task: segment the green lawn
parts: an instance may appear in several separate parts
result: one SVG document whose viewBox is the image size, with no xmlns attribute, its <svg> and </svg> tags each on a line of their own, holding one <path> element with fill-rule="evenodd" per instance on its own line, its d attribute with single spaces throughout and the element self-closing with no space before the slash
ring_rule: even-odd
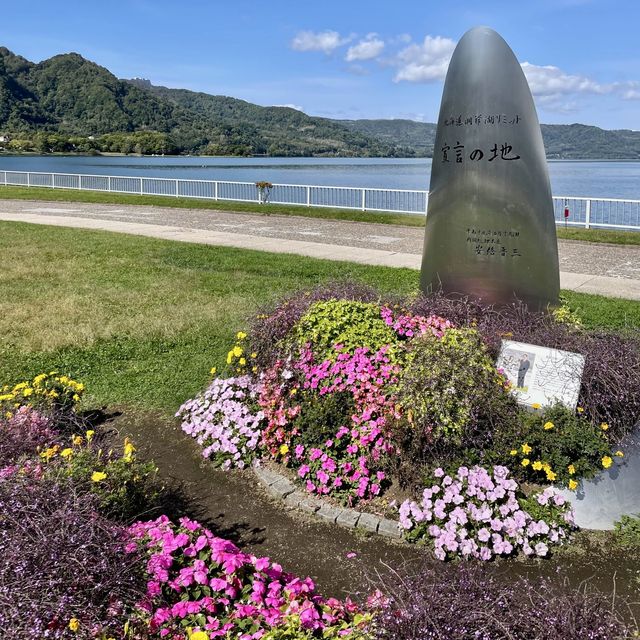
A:
<svg viewBox="0 0 640 640">
<path fill-rule="evenodd" d="M 182 243 L 111 233 L 14 223 L 0 222 L 0 382 L 14 382 L 55 368 L 88 384 L 87 406 L 122 404 L 170 413 L 205 384 L 210 367 L 222 364 L 236 331 L 246 326 L 246 318 L 259 306 L 283 293 L 333 279 L 351 278 L 372 284 L 387 292 L 408 293 L 418 289 L 418 271 L 335 262 L 295 256 Z M 565 292 L 588 326 L 640 326 L 640 303 Z"/>
<path fill-rule="evenodd" d="M 211 200 L 157 196 L 134 195 L 44 188 L 5 186 L 0 184 L 0 199 L 21 199 L 30 200 L 97 203 L 139 205 L 149 205 L 190 209 L 205 209 L 260 214 L 265 215 L 272 214 L 362 222 L 368 222 L 415 227 L 424 227 L 424 219 L 422 215 L 377 212 L 317 207 L 248 203 L 228 201 L 216 202 Z M 596 229 L 584 229 L 572 227 L 557 227 L 557 238 L 602 243 L 640 245 L 640 232 L 620 231 Z"/>
</svg>

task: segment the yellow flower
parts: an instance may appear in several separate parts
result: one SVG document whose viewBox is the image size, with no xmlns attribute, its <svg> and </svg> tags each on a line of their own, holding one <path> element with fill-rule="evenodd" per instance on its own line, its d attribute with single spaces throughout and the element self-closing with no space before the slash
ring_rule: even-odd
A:
<svg viewBox="0 0 640 640">
<path fill-rule="evenodd" d="M 289 452 L 289 448 L 288 445 L 284 444 L 280 446 L 279 450 L 280 454 L 284 456 L 285 455 Z"/>
<path fill-rule="evenodd" d="M 33 391 L 33 389 L 29 387 L 28 387 L 23 390 L 23 396 L 26 397 L 32 395 Z"/>
<path fill-rule="evenodd" d="M 209 636 L 207 632 L 202 631 L 198 631 L 196 632 L 190 633 L 188 637 L 189 639 L 190 640 L 209 640 Z"/>
<path fill-rule="evenodd" d="M 253 373 L 257 373 L 258 372 L 258 368 L 259 367 L 255 366 L 251 368 Z"/>
<path fill-rule="evenodd" d="M 539 460 L 537 460 L 533 462 L 532 467 L 534 470 L 539 471 L 543 469 L 543 465 L 541 461 Z"/>
<path fill-rule="evenodd" d="M 210 375 L 215 375 L 217 371 L 217 369 L 216 367 L 212 367 L 210 370 Z"/>
<path fill-rule="evenodd" d="M 75 632 L 79 629 L 80 625 L 80 623 L 78 619 L 74 617 L 75 618 L 71 618 L 68 625 L 71 631 Z"/>
<path fill-rule="evenodd" d="M 292 388 L 290 392 L 290 396 L 292 396 L 296 395 L 298 390 L 297 388 Z"/>
<path fill-rule="evenodd" d="M 523 454 L 527 454 L 531 453 L 532 449 L 527 443 L 524 443 L 521 448 Z"/>
<path fill-rule="evenodd" d="M 602 465 L 605 469 L 609 468 L 612 464 L 613 462 L 612 458 L 608 456 L 604 456 L 601 461 Z"/>
<path fill-rule="evenodd" d="M 513 449 L 510 451 L 510 455 L 513 456 L 517 455 L 518 451 L 517 449 Z"/>
<path fill-rule="evenodd" d="M 238 340 L 242 340 L 246 338 L 247 336 L 247 334 L 241 331 L 239 332 L 238 332 L 236 337 L 237 337 Z"/>
<path fill-rule="evenodd" d="M 577 488 L 578 484 L 574 479 L 570 479 L 568 483 L 568 487 L 570 490 L 574 490 Z"/>
<path fill-rule="evenodd" d="M 84 441 L 81 435 L 74 435 L 72 439 L 72 443 L 77 446 L 78 446 L 82 445 Z"/>
<path fill-rule="evenodd" d="M 624 457 L 624 453 L 620 450 L 618 450 L 615 452 L 615 456 L 620 457 Z"/>
<path fill-rule="evenodd" d="M 239 357 L 242 355 L 243 351 L 242 347 L 236 345 L 233 349 L 232 352 L 235 357 Z"/>
<path fill-rule="evenodd" d="M 524 467 L 528 466 L 530 464 L 530 460 L 528 458 L 524 458 L 521 462 L 521 465 Z"/>
<path fill-rule="evenodd" d="M 532 403 L 531 407 L 536 410 L 541 408 L 541 407 L 540 403 Z"/>
<path fill-rule="evenodd" d="M 573 464 L 569 464 L 567 468 L 568 472 L 570 475 L 574 475 L 576 472 L 575 466 Z"/>
<path fill-rule="evenodd" d="M 606 423 L 602 423 L 600 426 L 600 428 L 604 431 L 608 430 L 609 429 L 609 425 Z"/>
<path fill-rule="evenodd" d="M 550 430 L 554 428 L 554 423 L 550 421 L 547 421 L 543 426 L 544 430 Z"/>
<path fill-rule="evenodd" d="M 87 440 L 89 443 L 92 439 L 95 433 L 95 431 L 93 430 L 87 430 L 85 435 L 86 435 Z"/>
<path fill-rule="evenodd" d="M 584 412 L 584 409 L 581 407 L 577 407 L 577 411 L 580 415 L 581 414 Z"/>
<path fill-rule="evenodd" d="M 124 450 L 123 459 L 126 461 L 131 461 L 133 453 L 137 450 L 136 449 L 132 442 L 127 438 L 125 438 L 124 445 Z"/>
<path fill-rule="evenodd" d="M 231 364 L 233 356 L 233 350 L 232 350 L 230 352 L 229 350 L 227 357 L 227 361 L 226 359 L 227 364 Z"/>
<path fill-rule="evenodd" d="M 69 448 L 65 448 L 60 452 L 60 456 L 64 458 L 66 458 L 70 457 L 73 453 L 73 449 Z"/>
<path fill-rule="evenodd" d="M 242 357 L 239 359 L 239 363 L 241 366 L 245 366 L 246 364 L 246 358 Z"/>
<path fill-rule="evenodd" d="M 96 471 L 92 473 L 91 480 L 94 482 L 99 482 L 103 480 L 107 477 L 106 473 L 97 471 Z"/>
<path fill-rule="evenodd" d="M 555 472 L 554 472 L 549 468 L 550 469 L 546 469 L 546 474 L 547 480 L 552 481 L 554 481 L 556 478 L 557 477 Z"/>
<path fill-rule="evenodd" d="M 257 357 L 257 353 L 256 352 L 252 352 L 250 355 L 251 358 L 255 359 Z"/>
<path fill-rule="evenodd" d="M 76 393 L 74 394 L 73 394 L 72 398 L 74 402 L 79 402 L 80 400 L 80 396 Z"/>
</svg>

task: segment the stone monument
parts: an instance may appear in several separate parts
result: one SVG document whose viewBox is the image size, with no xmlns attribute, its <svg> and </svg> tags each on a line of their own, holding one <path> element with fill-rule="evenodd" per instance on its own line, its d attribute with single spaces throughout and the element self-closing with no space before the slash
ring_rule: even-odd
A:
<svg viewBox="0 0 640 640">
<path fill-rule="evenodd" d="M 505 305 L 519 298 L 533 310 L 541 310 L 559 301 L 559 270 L 554 213 L 543 140 L 531 93 L 520 65 L 506 42 L 491 28 L 477 27 L 465 33 L 454 51 L 446 78 L 435 139 L 421 275 L 421 289 L 426 292 L 441 289 L 447 294 L 466 295 L 492 304 Z"/>
</svg>

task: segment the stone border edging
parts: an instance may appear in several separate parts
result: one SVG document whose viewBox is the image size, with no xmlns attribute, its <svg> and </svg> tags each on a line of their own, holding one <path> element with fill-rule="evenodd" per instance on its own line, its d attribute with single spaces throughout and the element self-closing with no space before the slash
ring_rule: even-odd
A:
<svg viewBox="0 0 640 640">
<path fill-rule="evenodd" d="M 402 536 L 398 521 L 385 518 L 347 508 L 335 507 L 320 500 L 297 488 L 289 479 L 274 471 L 261 466 L 254 466 L 253 470 L 256 477 L 270 495 L 285 502 L 288 506 L 314 515 L 326 521 L 348 528 L 358 529 L 399 540 Z"/>
</svg>

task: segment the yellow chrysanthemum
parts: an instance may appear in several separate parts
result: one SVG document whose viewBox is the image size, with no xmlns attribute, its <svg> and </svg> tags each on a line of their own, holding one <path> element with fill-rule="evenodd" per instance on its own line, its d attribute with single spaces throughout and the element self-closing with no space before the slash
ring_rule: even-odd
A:
<svg viewBox="0 0 640 640">
<path fill-rule="evenodd" d="M 532 463 L 532 467 L 534 470 L 539 471 L 543 469 L 543 463 L 539 460 L 537 460 Z"/>
<path fill-rule="evenodd" d="M 541 408 L 541 407 L 540 403 L 532 403 L 531 407 L 536 410 Z"/>
<path fill-rule="evenodd" d="M 523 454 L 527 454 L 531 453 L 532 449 L 527 443 L 524 443 L 521 448 Z"/>
<path fill-rule="evenodd" d="M 198 631 L 196 632 L 190 633 L 188 637 L 189 639 L 190 640 L 209 640 L 209 634 L 203 631 Z"/>
<path fill-rule="evenodd" d="M 517 455 L 518 454 L 518 450 L 517 449 L 513 449 L 510 451 L 510 455 L 513 456 Z"/>
<path fill-rule="evenodd" d="M 237 345 L 233 348 L 232 352 L 234 356 L 239 358 L 242 355 L 243 351 L 242 347 L 241 347 Z"/>
<path fill-rule="evenodd" d="M 554 423 L 550 421 L 547 421 L 543 426 L 544 430 L 550 430 L 554 428 Z"/>
<path fill-rule="evenodd" d="M 613 461 L 611 457 L 609 456 L 604 456 L 601 461 L 602 465 L 605 469 L 609 468 L 612 465 Z"/>
<path fill-rule="evenodd" d="M 244 332 L 240 331 L 241 332 L 238 332 L 236 337 L 237 337 L 238 340 L 242 340 L 246 338 L 247 336 L 248 335 Z"/>
<path fill-rule="evenodd" d="M 60 452 L 60 456 L 64 458 L 66 458 L 70 457 L 73 453 L 73 449 L 69 448 L 65 448 Z"/>
<path fill-rule="evenodd" d="M 524 458 L 521 462 L 521 465 L 524 467 L 528 466 L 530 464 L 530 460 L 528 458 Z"/>
<path fill-rule="evenodd" d="M 217 369 L 216 367 L 212 367 L 210 370 L 210 375 L 215 375 L 217 371 Z"/>
<path fill-rule="evenodd" d="M 555 480 L 557 476 L 555 472 L 554 473 L 551 469 L 547 469 L 546 472 L 546 476 L 547 480 L 552 481 L 554 481 Z"/>
<path fill-rule="evenodd" d="M 568 487 L 570 490 L 574 490 L 577 488 L 578 484 L 576 480 L 572 479 L 570 479 L 568 483 Z"/>
<path fill-rule="evenodd" d="M 584 412 L 584 409 L 581 407 L 577 407 L 577 411 L 580 415 L 581 414 Z"/>
<path fill-rule="evenodd" d="M 79 446 L 83 444 L 84 440 L 82 436 L 78 435 L 74 435 L 72 439 L 72 443 L 77 446 Z"/>
<path fill-rule="evenodd" d="M 615 456 L 620 457 L 624 457 L 624 453 L 620 450 L 618 450 L 615 452 Z"/>
<path fill-rule="evenodd" d="M 576 473 L 576 469 L 574 465 L 573 464 L 569 464 L 567 468 L 568 472 L 570 475 L 574 475 Z"/>
<path fill-rule="evenodd" d="M 246 358 L 242 357 L 239 359 L 239 363 L 241 366 L 245 366 L 247 361 L 246 362 Z"/>
<path fill-rule="evenodd" d="M 96 471 L 94 471 L 90 479 L 94 482 L 99 482 L 107 478 L 107 474 L 103 472 Z"/>
<path fill-rule="evenodd" d="M 70 630 L 76 633 L 80 626 L 80 623 L 78 619 L 74 617 L 75 618 L 71 618 L 68 625 Z"/>
<path fill-rule="evenodd" d="M 93 430 L 87 430 L 85 436 L 86 434 L 87 441 L 90 442 L 95 434 L 95 431 Z"/>
<path fill-rule="evenodd" d="M 284 456 L 285 455 L 289 452 L 289 448 L 288 445 L 284 444 L 280 446 L 279 450 L 280 454 Z"/>
<path fill-rule="evenodd" d="M 602 423 L 600 426 L 601 430 L 605 431 L 609 429 L 609 425 L 606 423 Z"/>
</svg>

